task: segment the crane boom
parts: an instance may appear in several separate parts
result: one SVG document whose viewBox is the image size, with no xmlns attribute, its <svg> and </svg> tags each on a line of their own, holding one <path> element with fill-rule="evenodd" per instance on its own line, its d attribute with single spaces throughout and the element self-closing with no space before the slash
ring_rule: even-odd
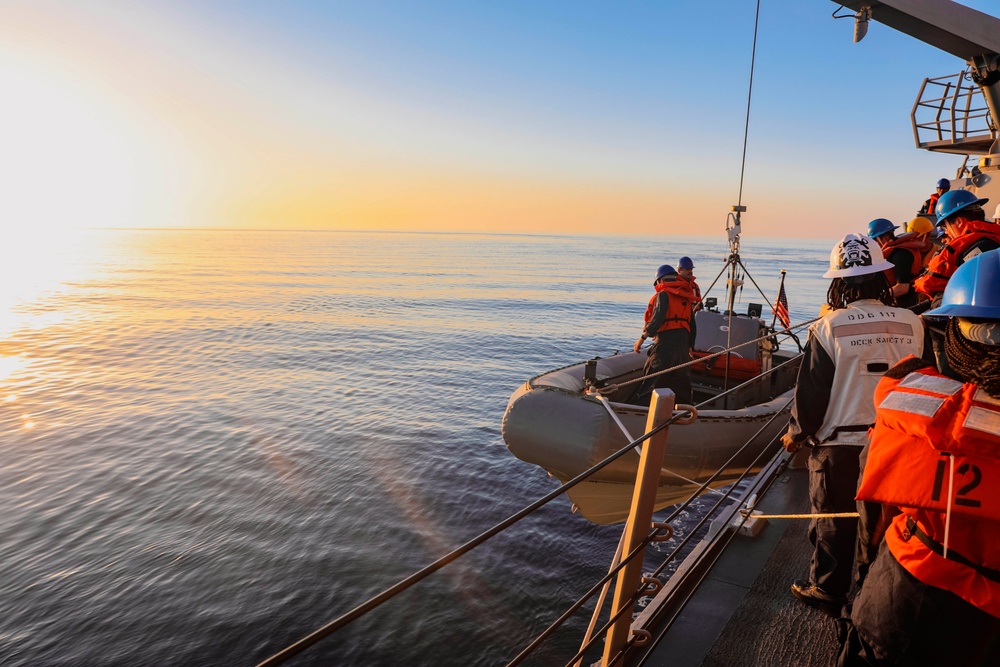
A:
<svg viewBox="0 0 1000 667">
<path fill-rule="evenodd" d="M 869 18 L 965 60 L 968 65 L 972 81 L 980 87 L 992 120 L 990 127 L 994 139 L 985 161 L 980 164 L 1000 165 L 1000 142 L 996 124 L 1000 118 L 1000 19 L 949 0 L 833 0 L 837 3 L 856 12 L 856 42 L 864 36 Z"/>
<path fill-rule="evenodd" d="M 872 19 L 967 61 L 979 56 L 1000 53 L 1000 19 L 952 1 L 941 0 L 852 0 L 842 2 L 834 1 L 838 4 L 859 12 L 864 6 L 872 10 Z"/>
</svg>

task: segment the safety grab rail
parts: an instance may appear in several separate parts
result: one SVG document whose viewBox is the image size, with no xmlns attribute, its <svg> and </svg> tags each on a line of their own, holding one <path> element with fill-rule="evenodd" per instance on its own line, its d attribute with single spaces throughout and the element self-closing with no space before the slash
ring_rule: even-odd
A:
<svg viewBox="0 0 1000 667">
<path fill-rule="evenodd" d="M 969 72 L 963 71 L 956 74 L 925 79 L 921 87 L 911 112 L 911 123 L 916 146 L 920 148 L 930 148 L 935 145 L 953 145 L 967 152 L 977 152 L 962 146 L 970 142 L 991 142 L 995 134 L 988 107 L 979 86 L 971 81 Z"/>
<path fill-rule="evenodd" d="M 691 413 L 681 410 L 658 426 L 638 437 L 593 466 L 494 526 L 445 555 L 335 619 L 312 633 L 259 663 L 256 667 L 274 667 L 283 663 L 332 634 L 340 630 L 457 559 L 531 514 L 597 472 L 633 450 L 637 446 L 671 425 L 689 417 Z M 800 354 L 763 372 L 759 376 L 731 388 L 695 406 L 697 409 L 750 385 L 764 376 L 777 371 L 799 360 Z M 687 507 L 693 498 L 702 492 L 723 470 L 724 466 L 706 481 L 693 496 L 682 504 L 681 508 Z M 621 560 L 623 564 L 629 562 L 642 549 L 637 549 Z M 811 320 L 787 330 L 799 328 L 811 322 Z M 679 508 L 670 518 L 676 518 Z"/>
<path fill-rule="evenodd" d="M 822 315 L 784 329 L 766 334 L 755 339 L 736 344 L 726 349 L 652 373 L 618 383 L 610 384 L 597 389 L 602 393 L 608 393 L 652 377 L 655 377 L 697 364 L 706 362 L 721 356 L 732 353 L 735 349 L 766 340 L 778 335 L 784 335 L 795 336 L 791 332 L 796 331 L 822 318 Z M 737 386 L 746 386 L 758 380 L 771 371 L 764 371 L 747 382 Z M 728 394 L 730 389 L 719 394 L 708 402 L 713 402 L 719 398 Z M 771 370 L 781 367 L 780 363 Z M 800 353 L 791 359 L 797 359 Z"/>
</svg>

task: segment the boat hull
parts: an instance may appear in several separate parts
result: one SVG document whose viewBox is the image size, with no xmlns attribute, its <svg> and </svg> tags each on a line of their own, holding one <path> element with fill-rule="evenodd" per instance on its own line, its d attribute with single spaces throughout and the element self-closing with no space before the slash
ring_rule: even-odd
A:
<svg viewBox="0 0 1000 667">
<path fill-rule="evenodd" d="M 510 451 L 522 460 L 539 465 L 562 482 L 568 481 L 616 452 L 644 433 L 649 407 L 613 402 L 609 403 L 630 435 L 626 436 L 599 398 L 584 393 L 583 363 L 537 376 L 513 393 L 503 420 L 503 437 Z M 738 409 L 703 409 L 693 424 L 670 426 L 666 454 L 656 501 L 657 510 L 682 501 L 715 474 L 710 487 L 729 485 L 745 472 L 759 470 L 778 447 L 777 440 L 787 423 L 794 373 L 784 373 L 786 386 L 769 386 L 767 399 Z M 606 524 L 625 520 L 629 511 L 639 459 L 638 452 L 632 450 L 566 492 L 578 510 L 592 522 Z M 598 376 L 621 378 L 638 377 L 645 356 L 631 353 L 599 360 Z"/>
</svg>

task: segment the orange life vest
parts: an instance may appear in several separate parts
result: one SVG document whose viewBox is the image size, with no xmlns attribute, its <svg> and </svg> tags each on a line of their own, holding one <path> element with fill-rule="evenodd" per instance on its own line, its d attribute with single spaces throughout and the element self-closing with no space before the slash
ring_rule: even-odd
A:
<svg viewBox="0 0 1000 667">
<path fill-rule="evenodd" d="M 693 300 L 692 305 L 692 310 L 695 311 L 699 310 L 701 306 L 702 297 L 700 288 L 693 275 L 690 280 L 681 277 L 682 280 L 687 280 L 691 287 Z"/>
<path fill-rule="evenodd" d="M 935 214 L 936 205 L 940 196 L 937 192 L 931 194 L 926 203 L 927 207 L 926 214 Z"/>
<path fill-rule="evenodd" d="M 904 513 L 896 517 L 886 534 L 886 543 L 899 564 L 923 583 L 953 592 L 984 611 L 1000 619 L 1000 402 L 969 382 L 963 384 L 925 366 L 901 378 L 883 377 L 875 391 L 876 420 L 858 498 L 900 507 Z"/>
<path fill-rule="evenodd" d="M 682 279 L 672 281 L 659 282 L 655 287 L 657 293 L 666 292 L 668 296 L 667 312 L 663 324 L 658 328 L 656 333 L 682 328 L 690 332 L 690 321 L 692 317 L 692 305 L 694 297 L 690 282 Z M 644 316 L 644 321 L 648 324 L 652 315 L 657 295 L 656 293 L 650 300 Z"/>
<path fill-rule="evenodd" d="M 937 250 L 937 247 L 931 238 L 929 233 L 926 234 L 918 235 L 918 240 L 921 245 L 921 252 L 923 259 L 922 263 L 925 268 L 927 266 Z"/>
<path fill-rule="evenodd" d="M 897 249 L 901 248 L 909 252 L 911 256 L 911 275 L 914 279 L 920 274 L 923 269 L 923 254 L 926 249 L 925 245 L 915 232 L 911 232 L 899 236 L 886 243 L 882 248 L 884 257 L 888 259 L 892 252 Z M 895 285 L 897 282 L 894 269 L 888 269 L 884 271 L 889 281 L 890 285 Z"/>
<path fill-rule="evenodd" d="M 967 230 L 956 239 L 948 242 L 928 263 L 925 273 L 914 282 L 915 289 L 932 298 L 937 294 L 943 292 L 948 281 L 960 265 L 980 252 L 1000 247 L 1000 225 L 990 222 L 975 220 L 965 220 Z"/>
</svg>

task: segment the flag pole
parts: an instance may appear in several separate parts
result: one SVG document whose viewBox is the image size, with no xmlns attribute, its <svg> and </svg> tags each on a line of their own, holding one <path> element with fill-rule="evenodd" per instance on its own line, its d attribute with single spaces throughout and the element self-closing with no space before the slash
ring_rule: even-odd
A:
<svg viewBox="0 0 1000 667">
<path fill-rule="evenodd" d="M 786 270 L 780 270 L 780 279 L 779 288 L 775 302 L 772 306 L 772 319 L 771 330 L 775 331 L 775 324 L 777 317 L 777 309 L 779 300 L 783 290 L 784 281 L 785 281 Z"/>
</svg>

